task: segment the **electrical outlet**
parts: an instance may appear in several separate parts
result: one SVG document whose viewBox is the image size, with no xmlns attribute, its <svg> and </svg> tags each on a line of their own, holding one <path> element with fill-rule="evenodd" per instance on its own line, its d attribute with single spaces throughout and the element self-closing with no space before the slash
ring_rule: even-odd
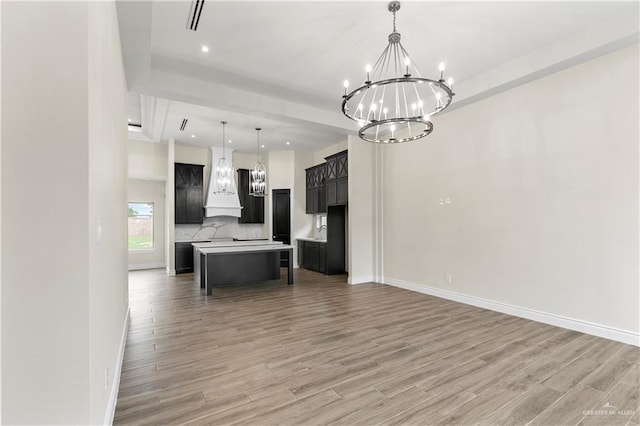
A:
<svg viewBox="0 0 640 426">
<path fill-rule="evenodd" d="M 444 202 L 448 205 L 451 204 L 452 201 L 450 197 L 447 197 Z"/>
<path fill-rule="evenodd" d="M 108 389 L 109 385 L 109 366 L 105 367 L 105 389 Z"/>
<path fill-rule="evenodd" d="M 452 282 L 452 275 L 450 274 L 445 274 L 445 281 L 447 284 L 451 284 Z"/>
<path fill-rule="evenodd" d="M 442 205 L 440 206 L 444 205 L 444 198 L 439 198 L 439 205 Z"/>
</svg>

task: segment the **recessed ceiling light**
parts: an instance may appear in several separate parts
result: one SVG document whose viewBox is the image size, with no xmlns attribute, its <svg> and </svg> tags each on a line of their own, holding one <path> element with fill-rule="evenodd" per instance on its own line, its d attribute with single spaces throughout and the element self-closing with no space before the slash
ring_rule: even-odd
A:
<svg viewBox="0 0 640 426">
<path fill-rule="evenodd" d="M 195 135 L 193 134 L 190 136 L 193 138 L 195 138 Z"/>
<path fill-rule="evenodd" d="M 287 140 L 286 145 L 290 145 L 290 142 L 288 141 Z"/>
<path fill-rule="evenodd" d="M 232 141 L 233 140 L 228 140 L 228 144 L 229 142 L 231 145 Z"/>
<path fill-rule="evenodd" d="M 265 148 L 265 145 L 261 145 L 261 148 Z"/>
<path fill-rule="evenodd" d="M 204 45 L 203 45 L 201 49 L 203 51 L 201 52 L 208 53 L 209 51 L 209 50 L 208 46 Z"/>
</svg>

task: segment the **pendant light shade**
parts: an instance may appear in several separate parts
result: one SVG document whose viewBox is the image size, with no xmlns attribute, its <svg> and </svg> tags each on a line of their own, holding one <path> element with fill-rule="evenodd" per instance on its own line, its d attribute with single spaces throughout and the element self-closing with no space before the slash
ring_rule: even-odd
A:
<svg viewBox="0 0 640 426">
<path fill-rule="evenodd" d="M 257 136 L 257 151 L 258 161 L 255 163 L 250 171 L 249 188 L 249 195 L 257 197 L 264 197 L 266 194 L 266 167 L 262 164 L 260 154 L 260 146 L 259 133 L 262 128 L 256 128 Z"/>
<path fill-rule="evenodd" d="M 232 182 L 233 176 L 233 171 L 229 161 L 226 158 L 225 142 L 226 136 L 225 128 L 227 123 L 226 121 L 220 121 L 223 127 L 222 136 L 222 156 L 219 160 L 215 168 L 216 176 L 215 183 L 216 181 L 216 188 L 215 193 L 220 194 L 234 194 Z"/>
</svg>

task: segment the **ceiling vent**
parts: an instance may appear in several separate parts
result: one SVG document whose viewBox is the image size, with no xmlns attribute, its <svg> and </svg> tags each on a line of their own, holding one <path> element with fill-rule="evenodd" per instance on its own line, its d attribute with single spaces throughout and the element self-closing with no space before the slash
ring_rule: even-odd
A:
<svg viewBox="0 0 640 426">
<path fill-rule="evenodd" d="M 187 28 L 188 30 L 197 31 L 200 18 L 202 10 L 204 4 L 204 0 L 192 0 L 189 16 L 188 15 Z"/>
<path fill-rule="evenodd" d="M 189 120 L 185 118 L 185 119 L 182 120 L 182 123 L 180 127 L 180 131 L 184 131 L 186 127 L 188 121 Z"/>
</svg>

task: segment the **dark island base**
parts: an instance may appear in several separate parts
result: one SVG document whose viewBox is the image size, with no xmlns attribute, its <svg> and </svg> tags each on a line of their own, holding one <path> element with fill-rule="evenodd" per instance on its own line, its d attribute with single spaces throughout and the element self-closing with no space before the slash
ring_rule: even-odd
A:
<svg viewBox="0 0 640 426">
<path fill-rule="evenodd" d="M 230 253 L 210 253 L 201 255 L 201 287 L 206 288 L 206 294 L 211 296 L 213 288 L 230 286 L 239 284 L 257 282 L 280 280 L 280 252 L 285 250 L 274 250 L 272 251 L 238 252 Z M 288 285 L 293 284 L 293 264 L 289 261 L 288 272 Z M 292 249 L 284 249 L 288 251 L 292 257 Z"/>
</svg>

